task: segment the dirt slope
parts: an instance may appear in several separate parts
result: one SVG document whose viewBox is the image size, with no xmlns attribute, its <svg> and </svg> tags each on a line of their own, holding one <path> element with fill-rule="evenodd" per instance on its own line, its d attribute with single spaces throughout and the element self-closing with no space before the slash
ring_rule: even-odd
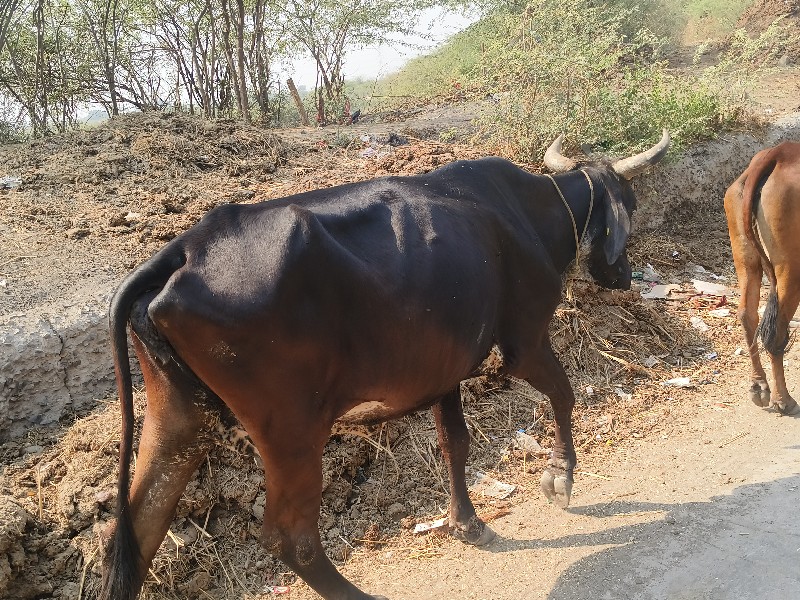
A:
<svg viewBox="0 0 800 600">
<path fill-rule="evenodd" d="M 737 23 L 737 27 L 743 28 L 752 36 L 758 35 L 778 19 L 782 19 L 782 23 L 793 38 L 785 49 L 788 58 L 795 62 L 800 59 L 800 2 L 796 0 L 756 0 L 746 8 Z"/>
</svg>

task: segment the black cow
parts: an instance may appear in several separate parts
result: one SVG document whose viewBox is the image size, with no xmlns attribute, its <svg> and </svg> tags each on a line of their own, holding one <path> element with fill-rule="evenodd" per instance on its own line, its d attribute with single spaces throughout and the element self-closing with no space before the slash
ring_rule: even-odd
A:
<svg viewBox="0 0 800 600">
<path fill-rule="evenodd" d="M 263 529 L 263 543 L 326 599 L 372 599 L 339 574 L 322 549 L 317 523 L 322 490 L 321 457 L 335 421 L 374 424 L 431 406 L 451 483 L 450 526 L 454 534 L 472 544 L 486 544 L 495 535 L 476 515 L 464 482 L 469 437 L 462 410 L 458 384 L 472 375 L 496 344 L 503 356 L 505 373 L 524 379 L 550 397 L 557 423 L 554 450 L 541 484 L 546 496 L 562 507 L 569 502 L 576 459 L 571 435 L 572 389 L 548 339 L 548 324 L 561 297 L 562 277 L 575 257 L 581 231 L 586 240 L 589 271 L 599 284 L 612 288 L 629 288 L 631 272 L 625 250 L 635 198 L 628 180 L 665 155 L 670 140 L 667 132 L 652 150 L 620 162 L 579 165 L 560 154 L 561 138 L 546 152 L 546 163 L 556 170 L 572 170 L 552 178 L 531 174 L 498 157 L 457 162 L 421 176 L 384 178 L 300 194 L 259 204 L 219 206 L 124 279 L 112 300 L 109 319 L 123 422 L 116 526 L 105 561 L 102 599 L 127 600 L 137 596 L 152 559 L 166 533 L 183 489 L 211 445 L 211 432 L 228 410 L 244 426 L 263 459 L 268 490 Z M 128 322 L 147 388 L 147 408 L 132 489 L 128 496 L 133 432 L 133 405 L 126 329 Z"/>
</svg>

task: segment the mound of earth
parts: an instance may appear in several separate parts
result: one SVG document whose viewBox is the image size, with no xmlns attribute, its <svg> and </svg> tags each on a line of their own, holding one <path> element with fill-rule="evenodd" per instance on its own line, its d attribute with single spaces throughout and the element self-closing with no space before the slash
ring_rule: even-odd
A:
<svg viewBox="0 0 800 600">
<path fill-rule="evenodd" d="M 9 311 L 20 311 L 58 299 L 86 294 L 86 290 L 120 280 L 124 273 L 151 256 L 159 247 L 195 223 L 213 207 L 230 202 L 253 202 L 383 175 L 421 173 L 457 159 L 479 156 L 473 148 L 418 141 L 410 135 L 371 135 L 331 130 L 292 131 L 288 137 L 279 137 L 267 129 L 224 120 L 210 121 L 182 114 L 142 114 L 114 117 L 99 127 L 0 148 L 1 176 L 11 176 L 22 184 L 0 190 L 0 281 L 0 298 Z M 366 158 L 359 155 L 366 149 L 372 150 Z"/>
<path fill-rule="evenodd" d="M 776 19 L 783 18 L 782 22 L 786 27 L 792 39 L 785 49 L 787 56 L 794 62 L 800 61 L 800 0 L 756 0 L 747 7 L 737 22 L 737 27 L 744 28 L 751 37 L 755 37 L 759 35 L 774 23 Z"/>
</svg>

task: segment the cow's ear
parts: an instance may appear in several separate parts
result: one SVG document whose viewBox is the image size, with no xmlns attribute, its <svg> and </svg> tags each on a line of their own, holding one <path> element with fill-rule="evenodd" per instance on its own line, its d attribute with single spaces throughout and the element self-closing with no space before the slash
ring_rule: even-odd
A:
<svg viewBox="0 0 800 600">
<path fill-rule="evenodd" d="M 608 264 L 612 265 L 617 261 L 624 250 L 631 231 L 631 222 L 630 217 L 622 201 L 622 191 L 617 181 L 609 181 L 610 178 L 606 177 L 605 185 L 606 197 L 605 209 L 606 217 L 606 236 L 604 244 L 604 250 Z"/>
</svg>

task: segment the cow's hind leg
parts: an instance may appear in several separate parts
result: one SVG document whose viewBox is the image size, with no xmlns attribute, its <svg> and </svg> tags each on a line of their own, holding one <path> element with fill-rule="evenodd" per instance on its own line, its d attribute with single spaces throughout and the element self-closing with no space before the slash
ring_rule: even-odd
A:
<svg viewBox="0 0 800 600">
<path fill-rule="evenodd" d="M 526 379 L 531 385 L 549 397 L 554 412 L 555 422 L 555 433 L 554 446 L 548 465 L 541 478 L 541 489 L 548 499 L 561 508 L 565 508 L 569 505 L 573 483 L 573 472 L 576 465 L 576 455 L 572 435 L 571 420 L 575 399 L 570 383 L 562 366 L 555 356 L 548 340 L 546 339 L 537 355 L 532 372 Z"/>
<path fill-rule="evenodd" d="M 764 344 L 768 351 L 772 367 L 773 375 L 775 382 L 775 393 L 770 404 L 783 414 L 800 414 L 800 408 L 796 402 L 789 393 L 786 383 L 783 363 L 784 355 L 782 348 L 788 339 L 789 324 L 800 301 L 800 286 L 796 283 L 800 278 L 778 270 L 777 295 L 771 292 L 762 321 L 761 333 Z M 770 351 L 771 347 L 776 352 Z"/>
<path fill-rule="evenodd" d="M 463 413 L 460 390 L 456 389 L 446 395 L 432 408 L 435 419 L 439 441 L 448 470 L 451 496 L 450 505 L 450 525 L 453 535 L 471 544 L 482 545 L 489 543 L 496 535 L 476 514 L 475 509 L 468 495 L 465 478 L 465 470 L 469 447 L 469 435 Z"/>
<path fill-rule="evenodd" d="M 766 407 L 770 405 L 771 390 L 759 354 L 759 345 L 757 339 L 757 330 L 759 321 L 758 312 L 762 276 L 763 272 L 760 258 L 754 247 L 747 242 L 742 235 L 737 237 L 732 236 L 732 245 L 735 265 L 739 282 L 741 298 L 737 315 L 745 334 L 745 339 L 751 362 L 751 381 L 749 391 L 749 399 L 758 406 Z"/>
<path fill-rule="evenodd" d="M 151 360 L 138 339 L 133 335 L 134 345 L 140 360 L 147 394 L 147 405 L 130 496 L 130 506 L 133 535 L 138 546 L 140 559 L 136 566 L 135 587 L 130 597 L 135 597 L 144 580 L 152 560 L 162 542 L 173 519 L 178 502 L 191 476 L 206 454 L 211 444 L 208 434 L 215 414 L 206 403 L 210 393 L 204 389 L 194 377 L 184 372 L 173 363 L 163 367 Z M 122 543 L 116 535 L 112 543 Z"/>
<path fill-rule="evenodd" d="M 371 596 L 363 592 L 341 575 L 325 554 L 320 538 L 318 525 L 322 488 L 322 454 L 331 429 L 322 430 L 319 424 L 299 421 L 284 415 L 287 421 L 267 430 L 256 427 L 249 427 L 264 462 L 267 486 L 267 494 L 263 527 L 263 542 L 269 552 L 280 559 L 326 600 L 387 600 L 378 596 Z M 242 421 L 247 429 L 249 424 Z"/>
</svg>

